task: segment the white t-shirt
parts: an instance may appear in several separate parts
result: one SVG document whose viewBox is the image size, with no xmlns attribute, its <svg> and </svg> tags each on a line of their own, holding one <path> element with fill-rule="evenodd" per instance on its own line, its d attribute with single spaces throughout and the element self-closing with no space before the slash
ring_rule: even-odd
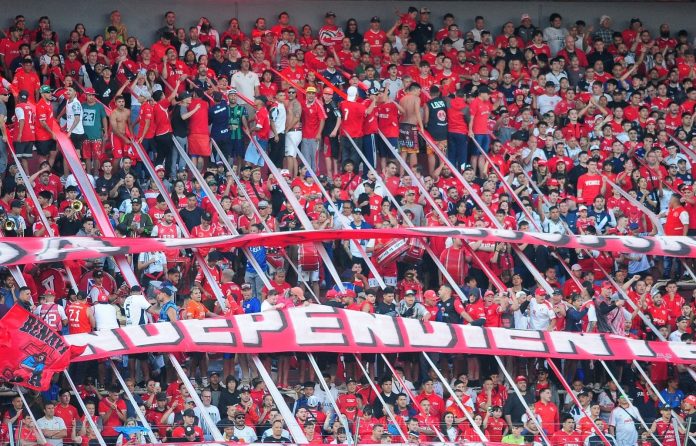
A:
<svg viewBox="0 0 696 446">
<path fill-rule="evenodd" d="M 131 295 L 126 298 L 124 304 L 124 309 L 126 317 L 126 325 L 143 325 L 147 323 L 146 314 L 151 305 L 147 300 L 144 295 L 138 294 L 136 295 Z"/>
<path fill-rule="evenodd" d="M 536 298 L 530 301 L 530 329 L 535 330 L 546 330 L 550 324 L 551 320 L 556 318 L 556 315 L 551 304 L 547 301 L 545 301 L 540 304 L 536 302 Z"/>
<path fill-rule="evenodd" d="M 82 123 L 83 111 L 82 106 L 80 102 L 77 97 L 72 100 L 67 102 L 66 107 L 67 130 L 71 129 L 75 120 L 78 120 L 78 123 L 72 131 L 72 133 L 81 135 L 85 133 L 84 128 Z"/>
<path fill-rule="evenodd" d="M 617 406 L 611 413 L 609 425 L 615 427 L 615 434 L 618 444 L 632 445 L 637 444 L 638 438 L 638 434 L 635 425 L 634 419 L 638 420 L 640 416 L 637 409 L 632 405 L 625 409 Z"/>
<path fill-rule="evenodd" d="M 96 303 L 93 307 L 96 325 L 96 330 L 107 330 L 119 328 L 118 318 L 117 316 L 116 309 L 113 305 L 104 303 Z"/>
<path fill-rule="evenodd" d="M 555 109 L 556 105 L 562 100 L 560 96 L 556 95 L 551 96 L 544 94 L 537 97 L 537 105 L 540 113 L 544 114 Z"/>
<path fill-rule="evenodd" d="M 256 434 L 252 428 L 246 425 L 243 429 L 238 429 L 235 425 L 233 435 L 240 440 L 246 443 L 254 443 L 257 438 Z"/>
<path fill-rule="evenodd" d="M 255 87 L 259 87 L 260 83 L 259 78 L 257 74 L 251 71 L 249 71 L 245 74 L 238 70 L 231 78 L 231 86 L 237 90 L 242 95 L 250 99 L 253 99 L 255 95 Z M 237 103 L 242 104 L 245 102 L 239 97 Z"/>
<path fill-rule="evenodd" d="M 62 430 L 67 429 L 64 421 L 61 417 L 54 416 L 50 421 L 45 417 L 40 418 L 36 421 L 36 425 L 39 429 L 44 430 Z M 63 439 L 54 439 L 46 438 L 47 444 L 54 446 L 63 446 Z"/>
</svg>

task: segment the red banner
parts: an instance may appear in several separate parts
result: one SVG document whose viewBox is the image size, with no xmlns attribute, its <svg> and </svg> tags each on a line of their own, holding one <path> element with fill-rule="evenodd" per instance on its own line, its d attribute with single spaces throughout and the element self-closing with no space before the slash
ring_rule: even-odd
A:
<svg viewBox="0 0 696 446">
<path fill-rule="evenodd" d="M 9 238 L 0 236 L 0 264 L 8 265 L 55 262 L 122 255 L 171 249 L 226 247 L 246 248 L 260 245 L 274 247 L 302 244 L 308 242 L 323 242 L 335 240 L 366 239 L 452 237 L 468 240 L 485 240 L 489 242 L 521 243 L 562 248 L 596 250 L 612 252 L 696 258 L 696 240 L 692 237 L 668 236 L 645 237 L 623 236 L 577 236 L 524 232 L 506 230 L 474 228 L 418 227 L 410 228 L 355 230 L 337 230 L 303 231 L 187 239 L 138 239 L 134 244 L 132 238 L 98 237 Z"/>
<path fill-rule="evenodd" d="M 679 363 L 694 363 L 696 359 L 696 345 L 674 342 L 652 342 L 630 339 L 608 334 L 590 334 L 480 327 L 433 322 L 337 309 L 328 306 L 312 305 L 307 307 L 296 307 L 282 312 L 274 311 L 223 318 L 150 324 L 67 336 L 65 340 L 72 344 L 86 347 L 84 354 L 73 360 L 82 361 L 119 355 L 152 352 L 183 352 L 200 351 L 222 353 L 319 352 L 360 353 L 439 352 L 490 355 L 579 359 L 634 360 Z"/>
<path fill-rule="evenodd" d="M 53 374 L 61 372 L 67 368 L 73 356 L 80 355 L 86 348 L 72 346 L 57 332 L 52 329 L 40 319 L 18 305 L 14 305 L 0 321 L 0 370 L 0 378 L 5 381 L 36 390 L 44 390 L 49 387 Z"/>
</svg>

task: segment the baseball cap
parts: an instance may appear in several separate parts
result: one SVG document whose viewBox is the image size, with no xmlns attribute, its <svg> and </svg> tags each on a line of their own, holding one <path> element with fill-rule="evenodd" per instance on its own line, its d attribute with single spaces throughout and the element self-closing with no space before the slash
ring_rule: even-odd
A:
<svg viewBox="0 0 696 446">
<path fill-rule="evenodd" d="M 97 270 L 93 272 L 93 278 L 99 278 L 103 277 L 104 274 L 102 270 Z"/>
<path fill-rule="evenodd" d="M 427 14 L 431 12 L 429 8 L 425 7 L 421 7 L 423 8 L 420 8 L 420 14 Z"/>
<path fill-rule="evenodd" d="M 86 88 L 84 89 L 84 93 L 87 95 L 96 95 L 96 93 L 95 89 L 90 87 L 91 88 Z"/>
<path fill-rule="evenodd" d="M 237 94 L 237 90 L 234 88 L 232 88 L 227 91 L 227 93 L 228 95 Z"/>
<path fill-rule="evenodd" d="M 347 100 L 350 101 L 355 101 L 356 98 L 358 94 L 358 90 L 357 87 L 353 86 L 352 86 L 347 89 Z"/>
<path fill-rule="evenodd" d="M 307 87 L 305 91 L 307 93 L 316 93 L 317 91 L 315 87 L 311 86 L 309 87 Z"/>
<path fill-rule="evenodd" d="M 336 17 L 336 16 L 335 12 L 331 11 L 330 11 L 325 14 L 325 16 L 326 18 L 331 17 Z"/>
<path fill-rule="evenodd" d="M 696 395 L 689 395 L 682 401 L 693 406 L 696 406 Z"/>
<path fill-rule="evenodd" d="M 305 298 L 303 289 L 299 287 L 294 287 L 290 289 L 290 293 L 297 296 L 299 299 L 304 300 L 304 298 Z"/>
<path fill-rule="evenodd" d="M 132 198 L 131 201 L 132 204 L 141 204 L 141 199 L 139 198 Z"/>
<path fill-rule="evenodd" d="M 522 21 L 526 19 L 531 19 L 530 15 L 526 13 L 523 13 L 520 20 Z"/>
<path fill-rule="evenodd" d="M 250 392 L 250 390 L 249 386 L 245 385 L 239 387 L 239 392 L 241 393 L 246 392 Z"/>
<path fill-rule="evenodd" d="M 130 292 L 141 292 L 142 290 L 142 289 L 139 285 L 135 285 L 130 288 Z"/>
<path fill-rule="evenodd" d="M 524 382 L 528 382 L 528 381 L 527 377 L 523 376 L 524 375 L 520 375 L 515 378 L 515 383 Z"/>
<path fill-rule="evenodd" d="M 50 93 L 52 92 L 50 86 L 46 85 L 42 85 L 40 88 L 40 93 Z"/>
<path fill-rule="evenodd" d="M 425 290 L 424 297 L 426 299 L 437 299 L 437 294 L 435 291 L 431 290 L 427 290 L 426 292 Z"/>
<path fill-rule="evenodd" d="M 165 167 L 163 165 L 159 165 L 155 166 L 155 172 L 162 171 L 166 171 Z"/>
<path fill-rule="evenodd" d="M 583 210 L 587 210 L 587 207 L 584 205 L 580 205 L 578 208 L 579 211 Z"/>
<path fill-rule="evenodd" d="M 370 21 L 372 23 L 377 23 L 381 22 L 380 18 L 377 16 L 373 16 Z"/>
<path fill-rule="evenodd" d="M 157 401 L 166 401 L 167 399 L 167 394 L 164 392 L 159 392 L 156 397 Z"/>
<path fill-rule="evenodd" d="M 537 288 L 535 292 L 535 296 L 545 296 L 547 294 L 545 290 L 543 288 L 539 287 L 540 288 Z"/>
<path fill-rule="evenodd" d="M 286 177 L 290 177 L 290 173 L 288 169 L 282 169 L 280 172 L 282 176 Z"/>
<path fill-rule="evenodd" d="M 576 263 L 571 266 L 571 270 L 573 271 L 577 271 L 582 269 L 582 267 L 578 264 Z"/>
<path fill-rule="evenodd" d="M 21 90 L 18 95 L 19 99 L 23 100 L 27 100 L 29 96 L 29 93 L 25 90 Z"/>
<path fill-rule="evenodd" d="M 247 289 L 251 289 L 251 285 L 247 283 L 243 283 L 245 284 L 242 284 L 240 288 L 243 290 Z"/>
<path fill-rule="evenodd" d="M 190 409 L 186 409 L 183 413 L 183 416 L 194 417 L 195 417 L 195 413 L 194 410 L 189 408 Z"/>
<path fill-rule="evenodd" d="M 260 209 L 264 209 L 269 207 L 269 203 L 267 201 L 263 200 L 258 203 L 258 208 Z"/>
<path fill-rule="evenodd" d="M 318 406 L 319 402 L 316 396 L 313 395 L 308 398 L 306 403 L 308 407 L 314 408 Z"/>
<path fill-rule="evenodd" d="M 487 296 L 496 294 L 491 290 L 486 290 L 484 294 L 484 297 Z"/>
<path fill-rule="evenodd" d="M 416 294 L 415 290 L 411 289 L 410 289 L 405 292 L 405 295 L 414 295 Z"/>
<path fill-rule="evenodd" d="M 54 290 L 50 289 L 46 289 L 43 293 L 42 295 L 45 296 L 54 296 L 55 298 L 55 294 Z"/>
</svg>

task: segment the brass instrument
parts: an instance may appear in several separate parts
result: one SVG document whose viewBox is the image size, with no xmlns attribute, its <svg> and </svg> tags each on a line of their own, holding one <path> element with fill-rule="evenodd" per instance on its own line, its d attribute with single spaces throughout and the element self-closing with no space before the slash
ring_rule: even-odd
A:
<svg viewBox="0 0 696 446">
<path fill-rule="evenodd" d="M 4 224 L 4 230 L 7 232 L 11 231 L 15 231 L 16 227 L 15 221 L 11 219 L 7 219 Z"/>
<path fill-rule="evenodd" d="M 70 207 L 76 212 L 81 212 L 84 206 L 82 202 L 79 200 L 75 200 L 71 202 Z"/>
</svg>

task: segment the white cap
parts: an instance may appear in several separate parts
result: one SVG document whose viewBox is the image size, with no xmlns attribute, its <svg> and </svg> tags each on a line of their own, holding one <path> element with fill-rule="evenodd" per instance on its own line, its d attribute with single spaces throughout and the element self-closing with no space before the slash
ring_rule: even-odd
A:
<svg viewBox="0 0 696 446">
<path fill-rule="evenodd" d="M 353 102 L 351 101 L 355 101 L 358 94 L 358 90 L 357 87 L 353 86 L 350 86 L 347 90 L 347 100 Z"/>
</svg>

